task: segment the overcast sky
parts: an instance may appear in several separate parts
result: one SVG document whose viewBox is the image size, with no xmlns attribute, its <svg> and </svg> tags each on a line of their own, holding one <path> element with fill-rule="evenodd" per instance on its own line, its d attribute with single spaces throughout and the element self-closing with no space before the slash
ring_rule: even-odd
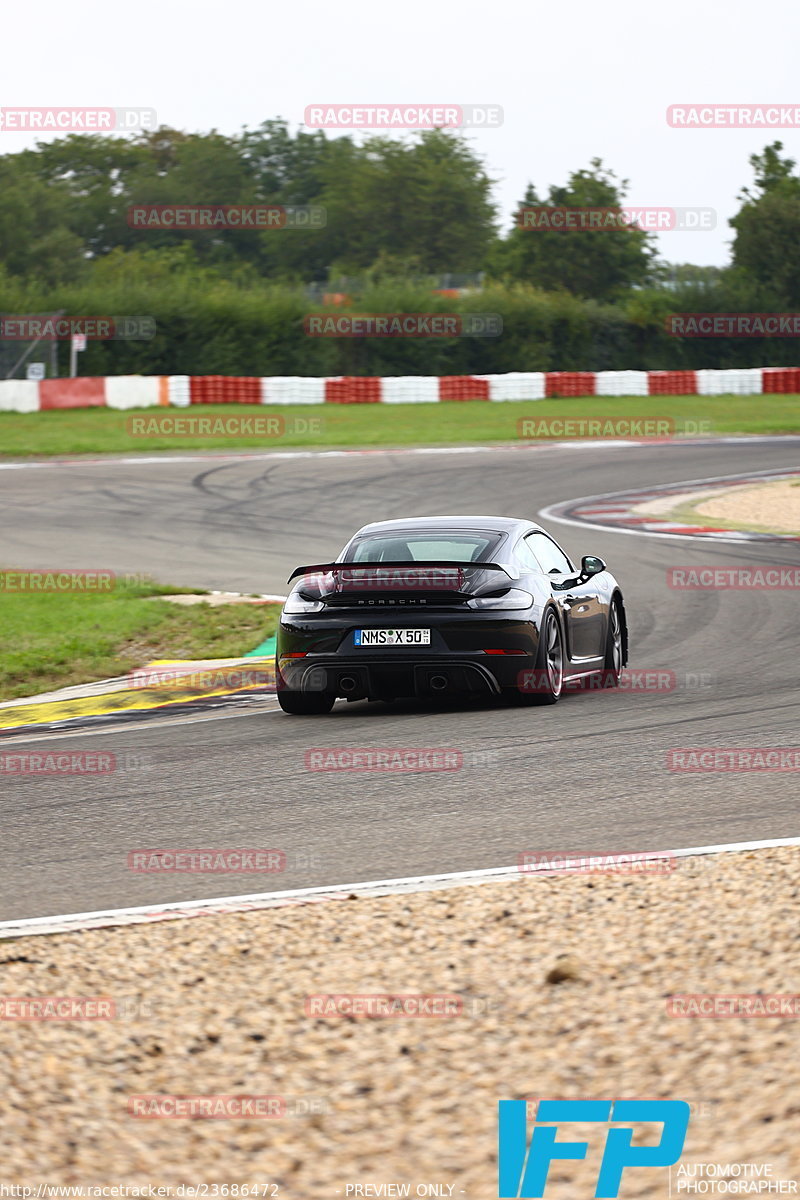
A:
<svg viewBox="0 0 800 1200">
<path fill-rule="evenodd" d="M 800 73 L 797 68 L 800 6 L 787 0 L 727 1 L 680 0 L 654 5 L 589 0 L 482 3 L 477 0 L 301 0 L 278 4 L 256 0 L 164 0 L 154 4 L 39 0 L 34 6 L 5 6 L 0 106 L 135 106 L 156 108 L 159 122 L 186 130 L 234 132 L 278 115 L 298 126 L 309 103 L 498 104 L 505 110 L 502 127 L 468 134 L 496 183 L 495 194 L 505 227 L 529 180 L 542 195 L 596 155 L 630 184 L 628 204 L 713 207 L 718 217 L 714 232 L 661 234 L 659 251 L 668 260 L 720 265 L 728 261 L 731 233 L 726 220 L 736 211 L 738 190 L 753 179 L 747 158 L 777 137 L 800 160 L 800 129 L 670 129 L 665 112 L 671 103 L 800 105 Z M 0 152 L 9 153 L 37 140 L 29 134 L 1 131 Z"/>
</svg>

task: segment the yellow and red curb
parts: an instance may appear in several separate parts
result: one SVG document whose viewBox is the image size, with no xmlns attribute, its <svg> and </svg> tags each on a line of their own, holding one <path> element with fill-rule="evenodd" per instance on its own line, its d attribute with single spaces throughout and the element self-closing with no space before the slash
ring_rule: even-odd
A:
<svg viewBox="0 0 800 1200">
<path fill-rule="evenodd" d="M 24 728 L 148 711 L 194 702 L 247 693 L 275 692 L 274 661 L 273 657 L 257 658 L 252 657 L 196 661 L 158 660 L 126 676 L 68 688 L 34 697 L 0 703 L 0 731 L 7 733 Z"/>
</svg>

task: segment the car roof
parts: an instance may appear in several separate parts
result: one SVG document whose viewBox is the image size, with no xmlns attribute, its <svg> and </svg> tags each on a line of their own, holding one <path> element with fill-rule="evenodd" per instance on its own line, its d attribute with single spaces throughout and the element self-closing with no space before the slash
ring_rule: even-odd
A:
<svg viewBox="0 0 800 1200">
<path fill-rule="evenodd" d="M 445 532 L 490 532 L 512 534 L 542 528 L 534 522 L 520 518 L 479 515 L 442 515 L 440 516 L 411 517 L 371 523 L 362 527 L 353 535 L 353 539 L 366 535 L 371 535 L 383 532 L 414 531 Z"/>
</svg>

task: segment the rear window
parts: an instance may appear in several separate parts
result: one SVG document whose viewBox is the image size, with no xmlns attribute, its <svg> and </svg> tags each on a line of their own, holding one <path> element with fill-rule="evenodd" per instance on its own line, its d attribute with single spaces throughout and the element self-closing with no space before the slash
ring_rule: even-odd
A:
<svg viewBox="0 0 800 1200">
<path fill-rule="evenodd" d="M 377 535 L 364 537 L 350 547 L 345 561 L 366 562 L 428 562 L 445 561 L 474 562 L 491 560 L 492 553 L 500 543 L 501 535 L 492 533 L 445 533 L 433 532 L 429 534 L 411 532 L 407 534 Z"/>
</svg>

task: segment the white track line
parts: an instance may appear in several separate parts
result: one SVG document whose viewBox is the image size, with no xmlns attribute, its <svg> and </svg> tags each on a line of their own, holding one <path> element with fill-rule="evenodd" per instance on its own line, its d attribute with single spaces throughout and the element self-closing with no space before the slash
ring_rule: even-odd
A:
<svg viewBox="0 0 800 1200">
<path fill-rule="evenodd" d="M 492 453 L 500 451 L 541 450 L 557 447 L 575 448 L 608 445 L 611 449 L 641 444 L 633 440 L 608 442 L 550 442 L 464 446 L 375 448 L 330 450 L 294 450 L 254 452 L 224 452 L 204 455 L 188 454 L 177 456 L 131 457 L 108 456 L 103 458 L 77 459 L 58 459 L 43 461 L 0 463 L 0 470 L 33 469 L 114 464 L 127 465 L 144 465 L 221 462 L 243 460 L 290 460 L 314 458 L 334 458 L 371 455 L 411 455 Z"/>
<path fill-rule="evenodd" d="M 108 456 L 93 458 L 66 458 L 41 461 L 0 462 L 0 471 L 117 464 L 124 465 L 154 465 L 252 460 L 331 458 L 372 455 L 446 455 L 558 449 L 618 449 L 650 445 L 704 446 L 722 444 L 782 443 L 800 441 L 800 435 L 750 435 L 701 438 L 677 438 L 654 441 L 632 439 L 628 440 L 578 439 L 458 446 L 392 447 L 329 450 L 309 449 L 264 451 L 260 452 L 236 451 L 201 454 L 138 456 Z"/>
<path fill-rule="evenodd" d="M 535 871 L 522 872 L 518 866 L 512 866 L 333 886 L 327 886 L 181 902 L 169 902 L 154 906 L 111 909 L 67 915 L 24 919 L 0 923 L 0 937 L 19 937 L 215 915 L 318 902 L 414 893 L 494 882 L 521 882 L 529 879 Z M 800 846 L 800 837 L 771 839 L 652 852 L 662 857 L 681 857 L 740 852 L 784 846 Z M 558 872 L 540 872 L 549 877 Z"/>
<path fill-rule="evenodd" d="M 677 534 L 597 524 L 583 520 L 578 520 L 557 515 L 551 512 L 549 507 L 539 511 L 538 516 L 546 520 L 566 525 L 596 530 L 604 533 L 623 534 L 632 536 L 651 537 L 661 539 L 703 541 L 713 542 L 718 547 L 724 544 L 747 545 L 762 544 L 746 538 L 729 537 L 714 539 L 708 535 L 688 534 Z"/>
<path fill-rule="evenodd" d="M 270 451 L 252 453 L 231 451 L 205 455 L 187 454 L 178 456 L 144 457 L 122 457 L 110 455 L 104 458 L 80 459 L 57 459 L 46 461 L 0 463 L 0 470 L 6 470 L 106 465 L 110 463 L 122 465 L 172 465 L 188 463 L 207 463 L 237 461 L 290 460 L 314 458 L 332 458 L 387 454 L 413 455 L 439 453 L 446 454 L 456 454 L 510 450 L 545 448 L 543 444 L 532 444 L 528 446 L 522 445 L 435 447 L 411 447 L 366 449 Z"/>
</svg>

